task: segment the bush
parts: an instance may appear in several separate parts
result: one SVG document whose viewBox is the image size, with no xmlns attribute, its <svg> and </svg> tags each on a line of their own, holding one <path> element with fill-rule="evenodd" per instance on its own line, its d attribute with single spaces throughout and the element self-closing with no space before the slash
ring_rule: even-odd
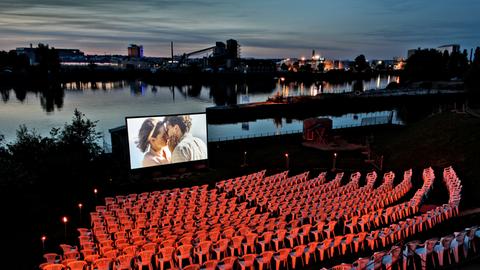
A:
<svg viewBox="0 0 480 270">
<path fill-rule="evenodd" d="M 63 185 L 68 185 L 75 181 L 79 181 L 88 177 L 89 174 L 94 173 L 91 169 L 94 168 L 93 163 L 102 154 L 102 149 L 98 143 L 100 136 L 96 129 L 96 122 L 89 120 L 79 111 L 75 109 L 73 118 L 71 123 L 66 123 L 63 128 L 56 128 L 52 129 L 49 136 L 43 137 L 34 130 L 29 130 L 25 125 L 19 126 L 16 139 L 13 143 L 3 144 L 3 138 L 0 139 L 0 159 L 2 166 L 0 173 L 2 179 L 2 184 L 42 184 L 42 186 Z"/>
</svg>

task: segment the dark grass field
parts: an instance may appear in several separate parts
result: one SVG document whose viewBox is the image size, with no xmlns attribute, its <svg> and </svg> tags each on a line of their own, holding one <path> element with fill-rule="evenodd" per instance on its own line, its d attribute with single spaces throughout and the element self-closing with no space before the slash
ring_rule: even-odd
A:
<svg viewBox="0 0 480 270">
<path fill-rule="evenodd" d="M 440 169 L 452 165 L 463 183 L 463 196 L 462 205 L 463 209 L 480 207 L 480 200 L 478 196 L 480 188 L 480 119 L 474 117 L 467 114 L 451 113 L 436 114 L 404 128 L 399 132 L 382 131 L 377 133 L 374 146 L 375 150 L 384 154 L 385 158 L 384 169 L 400 170 L 411 167 L 415 169 L 421 169 L 429 166 Z M 441 177 L 439 169 L 436 177 Z"/>
</svg>

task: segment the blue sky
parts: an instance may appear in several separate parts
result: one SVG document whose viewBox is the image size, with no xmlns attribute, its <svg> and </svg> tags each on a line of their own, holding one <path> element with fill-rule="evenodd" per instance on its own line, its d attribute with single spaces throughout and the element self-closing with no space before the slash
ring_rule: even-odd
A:
<svg viewBox="0 0 480 270">
<path fill-rule="evenodd" d="M 187 52 L 211 46 L 217 41 L 224 41 L 230 38 L 237 39 L 242 46 L 242 57 L 294 57 L 309 56 L 313 50 L 328 58 L 352 59 L 363 52 L 369 59 L 380 58 L 389 59 L 395 56 L 405 56 L 408 48 L 434 47 L 455 42 L 468 49 L 480 45 L 480 15 L 480 0 L 405 0 L 401 1 L 385 0 L 341 0 L 333 1 L 311 0 L 246 0 L 240 1 L 218 0 L 51 0 L 0 0 L 0 51 L 31 44 L 46 43 L 58 48 L 79 48 L 87 53 L 126 54 L 126 47 L 131 43 L 143 44 L 146 56 L 168 56 L 170 52 L 170 40 L 175 42 L 175 53 Z"/>
</svg>

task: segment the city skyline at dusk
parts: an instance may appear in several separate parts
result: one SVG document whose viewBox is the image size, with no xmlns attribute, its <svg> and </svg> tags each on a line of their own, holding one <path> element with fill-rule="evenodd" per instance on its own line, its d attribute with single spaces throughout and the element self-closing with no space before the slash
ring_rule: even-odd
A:
<svg viewBox="0 0 480 270">
<path fill-rule="evenodd" d="M 455 1 L 451 0 L 429 1 L 381 1 L 377 0 L 361 1 L 346 0 L 335 2 L 302 1 L 293 3 L 289 1 L 227 1 L 209 0 L 165 1 L 145 0 L 137 2 L 122 0 L 79 1 L 61 0 L 47 0 L 40 3 L 32 0 L 5 0 L 0 3 L 0 50 L 7 50 L 39 43 L 46 43 L 57 48 L 78 48 L 89 54 L 125 54 L 128 44 L 135 43 L 144 45 L 146 56 L 170 56 L 170 40 L 175 43 L 175 55 L 212 46 L 215 42 L 233 38 L 242 44 L 242 57 L 263 57 L 268 58 L 309 56 L 313 50 L 325 57 L 351 59 L 361 53 L 370 58 L 390 58 L 396 56 L 405 56 L 407 49 L 421 47 L 434 47 L 454 42 L 469 50 L 477 46 L 480 40 L 480 34 L 475 29 L 480 23 L 480 18 L 475 14 L 480 8 L 480 2 L 472 0 Z"/>
</svg>

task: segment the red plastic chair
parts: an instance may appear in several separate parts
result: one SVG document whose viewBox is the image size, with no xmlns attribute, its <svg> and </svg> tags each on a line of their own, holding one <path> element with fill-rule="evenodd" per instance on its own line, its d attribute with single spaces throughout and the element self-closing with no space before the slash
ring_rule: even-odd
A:
<svg viewBox="0 0 480 270">
<path fill-rule="evenodd" d="M 242 254 L 242 242 L 244 238 L 244 237 L 240 235 L 241 236 L 236 236 L 231 239 L 232 240 L 230 244 L 231 244 L 229 248 L 230 250 L 230 255 L 234 256 L 236 251 L 238 255 Z"/>
<path fill-rule="evenodd" d="M 310 239 L 310 231 L 312 227 L 312 225 L 310 224 L 305 224 L 301 226 L 301 230 L 298 235 L 298 237 L 300 240 L 300 244 L 302 245 L 305 243 L 303 242 L 307 243 Z M 307 242 L 305 242 L 305 239 L 306 239 Z"/>
<path fill-rule="evenodd" d="M 288 257 L 290 253 L 291 249 L 289 248 L 282 248 L 284 249 L 280 249 L 279 251 L 275 253 L 273 257 L 274 257 L 276 268 L 274 269 L 279 270 L 281 264 L 287 267 L 288 265 Z"/>
<path fill-rule="evenodd" d="M 331 254 L 330 253 L 330 250 L 329 252 L 333 240 L 330 238 L 328 238 L 324 240 L 317 245 L 317 249 L 319 250 L 320 257 L 320 261 L 323 261 L 324 259 L 325 251 L 327 251 L 327 255 Z"/>
<path fill-rule="evenodd" d="M 86 261 L 78 260 L 77 261 L 73 261 L 68 263 L 67 266 L 68 269 L 71 270 L 83 270 L 87 269 L 87 265 L 88 265 Z"/>
<path fill-rule="evenodd" d="M 117 257 L 115 261 L 114 268 L 116 270 L 131 270 L 134 262 L 134 257 L 130 255 L 121 255 Z"/>
<path fill-rule="evenodd" d="M 177 252 L 176 256 L 178 263 L 179 267 L 182 268 L 183 262 L 184 259 L 188 259 L 191 265 L 192 263 L 193 265 L 193 260 L 191 255 L 193 247 L 192 245 L 182 245 L 177 248 Z"/>
<path fill-rule="evenodd" d="M 60 263 L 62 260 L 62 256 L 56 253 L 47 253 L 42 256 L 46 259 L 46 262 L 51 264 Z"/>
<path fill-rule="evenodd" d="M 259 255 L 255 254 L 247 254 L 242 257 L 241 256 L 238 260 L 239 265 L 242 270 L 249 268 L 250 269 L 254 269 L 254 266 L 255 258 Z"/>
<path fill-rule="evenodd" d="M 157 244 L 155 243 L 147 243 L 142 246 L 142 250 L 147 251 L 153 251 L 155 254 L 157 250 Z"/>
<path fill-rule="evenodd" d="M 310 231 L 314 236 L 314 241 L 318 241 L 323 240 L 323 232 L 325 223 L 323 221 L 316 222 L 318 223 L 314 225 L 313 229 L 310 230 Z"/>
<path fill-rule="evenodd" d="M 137 246 L 133 245 L 129 245 L 131 246 L 124 247 L 122 250 L 122 253 L 126 255 L 136 256 L 138 251 L 139 250 Z"/>
<path fill-rule="evenodd" d="M 173 247 L 167 247 L 160 249 L 158 254 L 156 256 L 156 263 L 157 269 L 160 268 L 160 270 L 163 270 L 165 266 L 166 261 L 167 262 L 170 264 L 170 268 L 173 268 L 174 264 L 173 255 L 175 251 L 175 248 Z"/>
<path fill-rule="evenodd" d="M 255 253 L 255 245 L 257 241 L 258 235 L 259 234 L 253 233 L 247 233 L 245 238 L 246 240 L 246 242 L 242 244 L 243 246 L 243 254 L 248 254 L 249 249 L 250 247 L 251 252 L 254 253 Z"/>
<path fill-rule="evenodd" d="M 109 251 L 104 253 L 103 256 L 103 257 L 107 258 L 114 259 L 117 257 L 119 252 L 117 250 L 113 249 L 114 250 L 109 250 Z"/>
<path fill-rule="evenodd" d="M 63 253 L 67 253 L 73 251 L 77 251 L 78 253 L 78 247 L 65 244 L 60 244 L 60 246 L 63 251 Z"/>
<path fill-rule="evenodd" d="M 267 244 L 270 249 L 271 247 L 271 241 L 273 236 L 273 232 L 269 231 L 265 231 L 259 238 L 258 243 L 260 246 L 263 253 L 266 249 Z"/>
<path fill-rule="evenodd" d="M 293 248 L 293 252 L 292 252 L 289 254 L 292 262 L 292 268 L 295 269 L 296 267 L 296 260 L 297 258 L 301 258 L 302 266 L 305 266 L 305 260 L 304 262 L 303 256 L 306 246 L 304 245 L 300 245 Z"/>
<path fill-rule="evenodd" d="M 284 242 L 284 241 L 287 231 L 284 229 L 280 229 L 276 231 L 275 235 L 272 239 L 272 243 L 273 242 L 275 246 L 275 250 L 278 251 L 279 251 L 280 244 L 281 242 L 283 247 L 285 245 Z"/>
<path fill-rule="evenodd" d="M 95 260 L 93 263 L 93 269 L 100 270 L 109 270 L 111 269 L 112 259 L 108 258 L 102 258 Z"/>
<path fill-rule="evenodd" d="M 221 259 L 225 257 L 227 253 L 227 251 L 230 241 L 229 239 L 219 239 L 213 246 L 213 250 L 216 254 L 216 259 L 220 260 Z"/>
<path fill-rule="evenodd" d="M 236 260 L 237 262 L 237 257 L 235 256 L 230 256 L 232 257 L 227 257 L 222 260 L 221 260 L 217 266 L 220 270 L 232 270 L 234 267 Z"/>
<path fill-rule="evenodd" d="M 140 269 L 143 269 L 143 266 L 148 266 L 148 268 L 149 270 L 153 270 L 152 258 L 155 253 L 155 251 L 148 250 L 146 251 L 142 251 L 138 253 L 137 259 L 137 263 Z"/>
<path fill-rule="evenodd" d="M 304 252 L 305 256 L 305 264 L 307 265 L 309 264 L 310 256 L 312 255 L 314 256 L 314 260 L 316 263 L 316 253 L 317 247 L 319 243 L 314 241 L 309 243 L 308 242 L 307 249 L 306 247 Z"/>
<path fill-rule="evenodd" d="M 80 252 L 77 251 L 79 250 L 74 249 L 69 251 L 68 251 L 64 253 L 63 254 L 63 259 L 66 260 L 70 259 L 79 260 L 80 258 Z"/>
<path fill-rule="evenodd" d="M 265 251 L 261 253 L 260 256 L 256 257 L 256 260 L 259 266 L 259 270 L 263 270 L 263 269 L 265 265 L 267 269 L 270 269 L 271 262 L 273 257 L 274 253 L 273 251 Z"/>
<path fill-rule="evenodd" d="M 50 264 L 43 266 L 42 270 L 65 270 L 66 267 L 62 264 Z"/>
<path fill-rule="evenodd" d="M 202 241 L 204 242 L 200 242 L 196 248 L 195 247 L 194 254 L 198 257 L 198 261 L 201 266 L 203 261 L 203 256 L 206 256 L 206 260 L 209 260 L 210 258 L 210 251 L 212 244 L 212 242 L 210 241 Z"/>
<path fill-rule="evenodd" d="M 209 270 L 216 270 L 216 268 L 219 262 L 219 260 L 210 260 L 206 261 L 202 266 L 202 269 Z"/>
</svg>

